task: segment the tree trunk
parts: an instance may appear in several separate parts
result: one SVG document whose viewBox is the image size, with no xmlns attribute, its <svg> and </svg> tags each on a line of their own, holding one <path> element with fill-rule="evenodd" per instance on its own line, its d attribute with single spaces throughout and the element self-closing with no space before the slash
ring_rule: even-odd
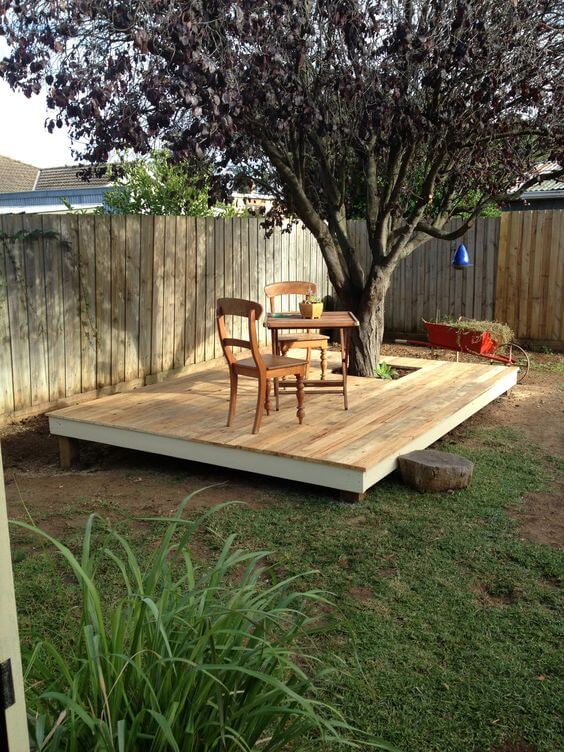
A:
<svg viewBox="0 0 564 752">
<path fill-rule="evenodd" d="M 384 330 L 384 305 L 392 274 L 397 262 L 388 258 L 383 266 L 372 267 L 365 277 L 357 258 L 348 259 L 348 269 L 341 258 L 347 259 L 347 254 L 355 252 L 348 246 L 339 248 L 339 240 L 328 233 L 325 226 L 322 222 L 324 232 L 317 234 L 316 238 L 327 267 L 330 280 L 337 294 L 340 309 L 353 312 L 359 321 L 359 327 L 352 330 L 350 349 L 349 374 L 359 376 L 372 377 L 379 360 Z M 365 287 L 361 287 L 366 278 Z M 357 268 L 358 274 L 353 273 Z"/>
<path fill-rule="evenodd" d="M 360 327 L 354 331 L 351 338 L 349 374 L 368 377 L 373 376 L 380 357 L 380 350 L 384 332 L 384 306 L 386 294 L 390 283 L 390 276 L 388 272 L 379 271 L 374 281 L 355 299 L 347 301 L 342 301 L 344 307 L 353 312 L 359 320 Z"/>
<path fill-rule="evenodd" d="M 373 376 L 376 365 L 378 363 L 383 332 L 381 327 L 376 324 L 375 317 L 368 313 L 362 314 L 358 311 L 356 314 L 361 326 L 354 331 L 351 338 L 350 351 L 349 373 L 352 375 L 363 376 Z"/>
</svg>

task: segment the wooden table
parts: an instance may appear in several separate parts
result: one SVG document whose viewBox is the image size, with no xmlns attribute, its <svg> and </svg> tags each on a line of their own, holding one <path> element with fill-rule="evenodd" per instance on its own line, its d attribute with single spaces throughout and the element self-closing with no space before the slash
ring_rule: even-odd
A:
<svg viewBox="0 0 564 752">
<path fill-rule="evenodd" d="M 353 329 L 358 327 L 359 323 L 354 314 L 348 311 L 335 311 L 331 312 L 324 312 L 320 318 L 316 319 L 303 318 L 300 313 L 268 314 L 265 320 L 265 326 L 272 332 L 272 353 L 279 356 L 278 333 L 282 330 L 307 330 L 340 329 L 340 345 L 342 368 L 342 379 L 305 380 L 304 385 L 308 391 L 322 391 L 326 393 L 343 394 L 344 408 L 348 410 L 347 379 L 351 333 Z M 279 384 L 275 384 L 275 388 L 295 389 L 295 385 L 282 382 Z"/>
</svg>

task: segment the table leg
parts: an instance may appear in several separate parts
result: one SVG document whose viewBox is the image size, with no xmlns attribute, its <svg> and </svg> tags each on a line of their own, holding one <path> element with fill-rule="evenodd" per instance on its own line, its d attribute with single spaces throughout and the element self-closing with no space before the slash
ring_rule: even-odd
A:
<svg viewBox="0 0 564 752">
<path fill-rule="evenodd" d="M 296 379 L 297 401 L 298 402 L 297 415 L 300 426 L 303 422 L 303 419 L 305 414 L 304 405 L 304 392 L 303 373 L 296 373 Z"/>
<path fill-rule="evenodd" d="M 350 357 L 350 345 L 352 338 L 353 330 L 349 328 L 349 329 L 346 330 L 346 341 L 345 356 L 347 367 L 347 371 L 348 373 L 348 369 Z"/>
</svg>

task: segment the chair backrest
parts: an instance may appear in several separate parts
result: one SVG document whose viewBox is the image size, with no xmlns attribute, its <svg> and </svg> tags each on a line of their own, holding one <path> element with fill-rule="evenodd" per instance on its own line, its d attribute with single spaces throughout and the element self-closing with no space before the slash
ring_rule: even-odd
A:
<svg viewBox="0 0 564 752">
<path fill-rule="evenodd" d="M 260 352 L 256 326 L 263 312 L 262 306 L 258 303 L 244 299 L 230 298 L 219 298 L 216 304 L 216 318 L 220 342 L 225 357 L 230 365 L 237 361 L 232 349 L 234 347 L 249 349 L 256 364 L 259 369 L 264 369 L 264 364 Z M 225 320 L 226 315 L 236 316 L 246 318 L 248 323 L 248 339 L 245 340 L 229 336 Z"/>
<path fill-rule="evenodd" d="M 316 283 L 304 281 L 287 281 L 285 282 L 273 283 L 265 286 L 264 291 L 269 301 L 270 310 L 271 314 L 276 312 L 276 297 L 287 295 L 315 295 L 317 291 Z"/>
</svg>

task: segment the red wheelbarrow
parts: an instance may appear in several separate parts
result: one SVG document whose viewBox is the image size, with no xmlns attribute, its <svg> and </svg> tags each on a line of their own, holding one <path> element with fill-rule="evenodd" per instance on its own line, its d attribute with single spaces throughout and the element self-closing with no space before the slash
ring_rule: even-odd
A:
<svg viewBox="0 0 564 752">
<path fill-rule="evenodd" d="M 427 335 L 427 341 L 396 339 L 396 343 L 430 348 L 451 350 L 457 353 L 457 362 L 461 353 L 468 353 L 489 360 L 491 364 L 498 363 L 509 366 L 517 366 L 520 370 L 518 378 L 519 383 L 527 376 L 530 366 L 530 361 L 528 355 L 522 347 L 515 343 L 499 344 L 494 340 L 489 332 L 451 326 L 447 323 L 433 323 L 423 320 Z M 461 317 L 460 321 L 465 321 Z"/>
</svg>

